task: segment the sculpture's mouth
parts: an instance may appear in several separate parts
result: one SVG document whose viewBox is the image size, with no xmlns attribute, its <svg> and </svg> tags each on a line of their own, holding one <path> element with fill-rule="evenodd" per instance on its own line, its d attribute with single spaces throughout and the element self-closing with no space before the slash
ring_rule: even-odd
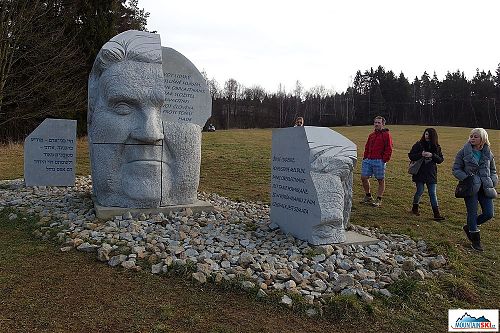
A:
<svg viewBox="0 0 500 333">
<path fill-rule="evenodd" d="M 138 145 L 132 145 L 130 146 L 126 146 L 125 150 L 126 156 L 125 160 L 127 164 L 136 166 L 139 165 L 147 166 L 148 165 L 159 165 L 163 162 L 162 159 L 162 146 Z"/>
<path fill-rule="evenodd" d="M 157 165 L 163 162 L 161 160 L 153 159 L 136 159 L 138 160 L 134 160 L 127 162 L 127 164 L 140 165 Z"/>
</svg>

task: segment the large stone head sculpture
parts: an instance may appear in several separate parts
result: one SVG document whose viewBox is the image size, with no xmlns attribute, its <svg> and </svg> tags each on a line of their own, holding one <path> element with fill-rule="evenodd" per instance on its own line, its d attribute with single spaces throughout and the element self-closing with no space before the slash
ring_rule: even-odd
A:
<svg viewBox="0 0 500 333">
<path fill-rule="evenodd" d="M 205 80 L 193 64 L 181 54 L 170 48 L 161 47 L 159 35 L 137 31 L 127 31 L 116 36 L 103 46 L 96 58 L 89 79 L 88 104 L 88 133 L 94 195 L 99 205 L 113 207 L 148 208 L 172 205 L 189 204 L 196 200 L 201 158 L 201 129 L 211 113 L 211 100 Z"/>
</svg>

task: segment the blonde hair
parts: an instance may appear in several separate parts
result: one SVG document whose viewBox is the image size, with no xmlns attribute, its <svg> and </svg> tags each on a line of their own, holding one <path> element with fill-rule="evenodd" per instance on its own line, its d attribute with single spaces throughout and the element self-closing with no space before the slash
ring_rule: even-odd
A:
<svg viewBox="0 0 500 333">
<path fill-rule="evenodd" d="M 490 145 L 490 141 L 489 143 L 488 135 L 487 131 L 483 128 L 475 128 L 471 130 L 470 135 L 477 134 L 481 137 L 480 145 L 481 149 L 486 143 L 489 147 Z"/>
</svg>

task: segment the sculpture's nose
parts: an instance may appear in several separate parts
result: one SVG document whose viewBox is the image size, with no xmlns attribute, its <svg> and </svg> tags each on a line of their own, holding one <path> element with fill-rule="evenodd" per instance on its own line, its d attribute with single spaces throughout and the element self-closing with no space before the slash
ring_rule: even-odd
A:
<svg viewBox="0 0 500 333">
<path fill-rule="evenodd" d="M 164 138 L 163 132 L 163 128 L 159 109 L 153 107 L 144 109 L 140 122 L 135 129 L 131 133 L 132 138 L 141 142 L 148 143 L 156 143 Z"/>
</svg>

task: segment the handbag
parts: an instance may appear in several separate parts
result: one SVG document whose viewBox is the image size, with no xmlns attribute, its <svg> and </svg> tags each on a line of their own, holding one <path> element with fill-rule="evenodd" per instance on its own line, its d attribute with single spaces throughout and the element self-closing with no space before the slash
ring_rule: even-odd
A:
<svg viewBox="0 0 500 333">
<path fill-rule="evenodd" d="M 458 198 L 463 198 L 468 197 L 473 195 L 473 175 L 469 176 L 463 180 L 458 182 L 458 183 L 455 190 L 455 197 Z"/>
<path fill-rule="evenodd" d="M 424 161 L 424 159 L 422 158 L 416 161 L 410 161 L 408 169 L 408 173 L 414 175 L 416 175 L 418 172 L 421 166 Z"/>
</svg>

